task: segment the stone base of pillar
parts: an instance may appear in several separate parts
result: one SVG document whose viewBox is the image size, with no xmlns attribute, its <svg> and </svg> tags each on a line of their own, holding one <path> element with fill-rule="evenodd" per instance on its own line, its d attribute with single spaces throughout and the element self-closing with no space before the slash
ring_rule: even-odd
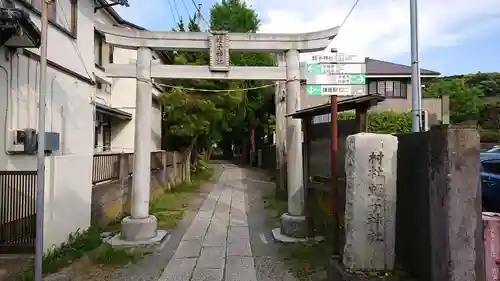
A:
<svg viewBox="0 0 500 281">
<path fill-rule="evenodd" d="M 146 218 L 140 219 L 133 218 L 129 216 L 124 218 L 121 223 L 121 239 L 127 241 L 138 241 L 147 240 L 152 238 L 156 236 L 156 234 L 158 227 L 158 223 L 156 217 L 150 216 Z"/>
<path fill-rule="evenodd" d="M 351 272 L 345 268 L 340 257 L 334 257 L 332 256 L 329 261 L 327 268 L 327 280 L 352 281 L 382 281 L 411 280 L 415 279 L 408 276 L 399 276 L 391 274 L 387 274 L 387 275 L 382 272 L 365 272 L 359 271 L 355 272 Z"/>
<path fill-rule="evenodd" d="M 115 247 L 132 247 L 149 248 L 153 247 L 158 248 L 162 248 L 170 238 L 169 232 L 164 230 L 157 230 L 158 224 L 156 217 L 150 216 L 146 218 L 140 219 L 129 217 L 124 218 L 121 223 L 121 232 L 105 242 Z"/>
<path fill-rule="evenodd" d="M 281 217 L 280 228 L 273 229 L 272 233 L 275 240 L 286 243 L 302 242 L 308 240 L 306 239 L 308 232 L 308 226 L 307 221 L 305 216 L 293 216 L 285 212 Z"/>
</svg>

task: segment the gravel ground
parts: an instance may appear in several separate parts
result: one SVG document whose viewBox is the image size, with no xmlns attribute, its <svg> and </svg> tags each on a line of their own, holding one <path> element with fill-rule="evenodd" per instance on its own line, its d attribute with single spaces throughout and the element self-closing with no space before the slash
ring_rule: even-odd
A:
<svg viewBox="0 0 500 281">
<path fill-rule="evenodd" d="M 258 281 L 296 281 L 294 277 L 287 269 L 282 257 L 279 252 L 282 245 L 275 242 L 271 233 L 272 229 L 277 227 L 274 222 L 270 219 L 268 214 L 264 207 L 264 203 L 263 196 L 274 194 L 274 183 L 268 181 L 268 176 L 258 170 L 252 169 L 245 169 L 245 182 L 247 185 L 247 202 L 248 222 L 250 230 L 250 240 L 254 257 Z"/>
</svg>

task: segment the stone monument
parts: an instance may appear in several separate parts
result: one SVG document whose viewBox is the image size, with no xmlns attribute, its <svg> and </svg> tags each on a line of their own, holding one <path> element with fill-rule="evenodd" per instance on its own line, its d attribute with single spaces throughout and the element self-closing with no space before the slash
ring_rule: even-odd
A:
<svg viewBox="0 0 500 281">
<path fill-rule="evenodd" d="M 390 271 L 394 270 L 395 246 L 396 185 L 397 173 L 397 160 L 398 138 L 392 135 L 364 133 L 347 136 L 345 161 L 346 183 L 345 231 L 346 237 L 343 259 L 344 266 L 350 271 Z"/>
</svg>

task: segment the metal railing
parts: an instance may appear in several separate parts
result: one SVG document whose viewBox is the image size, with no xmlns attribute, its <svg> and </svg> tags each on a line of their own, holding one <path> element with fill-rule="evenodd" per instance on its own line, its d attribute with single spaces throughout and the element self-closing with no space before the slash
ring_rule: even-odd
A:
<svg viewBox="0 0 500 281">
<path fill-rule="evenodd" d="M 128 165 L 128 176 L 131 176 L 133 174 L 134 158 L 134 153 L 111 153 L 103 153 L 95 154 L 93 160 L 92 179 L 92 183 L 95 184 L 101 183 L 107 181 L 116 180 L 120 179 L 120 168 L 121 164 L 120 161 L 127 161 L 125 168 L 126 169 Z M 168 152 L 162 151 L 151 152 L 151 171 L 157 171 L 163 169 L 163 154 Z M 182 161 L 178 160 L 178 165 L 182 165 Z M 126 170 L 121 172 L 126 173 Z"/>
<path fill-rule="evenodd" d="M 0 171 L 0 254 L 11 253 L 17 254 L 20 253 L 33 253 L 35 248 L 36 228 L 36 195 L 37 175 L 37 171 Z"/>
<path fill-rule="evenodd" d="M 93 184 L 99 183 L 104 181 L 113 180 L 119 179 L 120 169 L 120 154 L 97 154 L 93 157 L 92 180 Z"/>
</svg>

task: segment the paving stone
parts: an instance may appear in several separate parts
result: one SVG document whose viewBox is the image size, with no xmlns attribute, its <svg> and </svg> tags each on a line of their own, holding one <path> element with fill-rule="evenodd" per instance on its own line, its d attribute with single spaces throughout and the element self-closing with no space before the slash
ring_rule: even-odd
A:
<svg viewBox="0 0 500 281">
<path fill-rule="evenodd" d="M 184 235 L 182 239 L 183 240 L 196 240 L 203 241 L 204 238 L 208 228 L 210 224 L 210 221 L 196 221 L 198 222 L 193 221 L 193 222 L 188 229 Z"/>
<path fill-rule="evenodd" d="M 202 245 L 200 240 L 188 240 L 186 241 L 181 241 L 174 255 L 174 258 L 185 258 L 198 257 L 200 254 Z"/>
<path fill-rule="evenodd" d="M 225 281 L 257 281 L 254 261 L 252 257 L 235 257 L 227 259 L 226 268 Z"/>
<path fill-rule="evenodd" d="M 170 261 L 158 280 L 159 281 L 185 281 L 189 280 L 194 270 L 196 263 L 196 258 L 184 258 L 182 259 L 174 259 L 170 260 Z"/>
<path fill-rule="evenodd" d="M 226 248 L 227 247 L 224 246 L 220 247 L 206 247 L 202 248 L 201 254 L 199 258 L 197 263 L 197 267 L 202 268 L 212 268 L 210 269 L 219 268 L 224 268 L 225 260 Z"/>
<path fill-rule="evenodd" d="M 199 268 L 197 267 L 194 272 L 191 281 L 222 281 L 224 269 L 223 268 L 217 269 Z"/>
<path fill-rule="evenodd" d="M 229 228 L 228 235 L 228 243 L 239 243 L 246 242 L 250 241 L 249 234 L 249 228 L 246 226 L 232 226 Z"/>
<path fill-rule="evenodd" d="M 225 246 L 227 237 L 227 227 L 222 227 L 219 225 L 215 224 L 211 224 L 204 239 L 203 240 L 203 246 L 206 247 L 218 247 Z"/>
<path fill-rule="evenodd" d="M 230 220 L 229 224 L 231 227 L 234 226 L 248 226 L 248 223 L 246 214 L 240 213 L 235 213 L 233 210 L 230 215 Z"/>
<path fill-rule="evenodd" d="M 251 246 L 249 241 L 241 241 L 237 243 L 228 243 L 227 246 L 227 256 L 230 257 L 234 256 L 251 257 L 252 255 Z"/>
</svg>

